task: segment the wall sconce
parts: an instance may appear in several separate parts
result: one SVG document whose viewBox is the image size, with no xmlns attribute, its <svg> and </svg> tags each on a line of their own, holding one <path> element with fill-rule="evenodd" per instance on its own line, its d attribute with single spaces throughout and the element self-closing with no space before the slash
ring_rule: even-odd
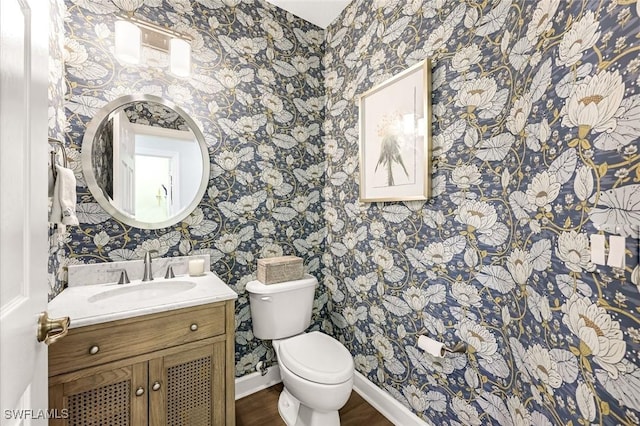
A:
<svg viewBox="0 0 640 426">
<path fill-rule="evenodd" d="M 169 54 L 170 72 L 181 77 L 189 77 L 191 65 L 191 36 L 130 16 L 117 19 L 115 26 L 115 56 L 125 63 L 136 64 L 140 63 L 142 46 L 148 47 Z"/>
</svg>

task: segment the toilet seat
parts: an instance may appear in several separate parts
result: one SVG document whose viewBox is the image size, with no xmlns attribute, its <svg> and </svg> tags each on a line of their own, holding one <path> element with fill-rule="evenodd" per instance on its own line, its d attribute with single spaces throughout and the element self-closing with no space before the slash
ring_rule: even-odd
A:
<svg viewBox="0 0 640 426">
<path fill-rule="evenodd" d="M 351 354 L 341 343 L 329 336 L 320 332 L 314 331 L 281 341 L 279 345 L 278 354 L 281 363 L 294 374 L 308 381 L 323 384 L 337 384 L 345 382 L 352 378 L 354 373 L 354 363 Z"/>
</svg>

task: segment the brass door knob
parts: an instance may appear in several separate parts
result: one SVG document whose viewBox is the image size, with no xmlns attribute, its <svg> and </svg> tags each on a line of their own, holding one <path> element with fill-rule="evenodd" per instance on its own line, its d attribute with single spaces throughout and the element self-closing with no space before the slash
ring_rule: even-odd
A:
<svg viewBox="0 0 640 426">
<path fill-rule="evenodd" d="M 65 317 L 54 319 L 50 319 L 47 312 L 45 311 L 40 314 L 38 321 L 37 334 L 37 342 L 43 342 L 48 345 L 54 343 L 58 340 L 67 335 L 70 322 L 70 317 Z"/>
</svg>

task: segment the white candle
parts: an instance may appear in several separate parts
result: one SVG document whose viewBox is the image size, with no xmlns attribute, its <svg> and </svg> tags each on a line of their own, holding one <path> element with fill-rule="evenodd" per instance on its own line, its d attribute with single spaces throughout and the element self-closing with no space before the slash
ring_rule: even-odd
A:
<svg viewBox="0 0 640 426">
<path fill-rule="evenodd" d="M 188 264 L 189 274 L 191 276 L 199 276 L 204 274 L 204 259 L 200 258 L 198 259 L 193 259 L 189 260 Z"/>
</svg>

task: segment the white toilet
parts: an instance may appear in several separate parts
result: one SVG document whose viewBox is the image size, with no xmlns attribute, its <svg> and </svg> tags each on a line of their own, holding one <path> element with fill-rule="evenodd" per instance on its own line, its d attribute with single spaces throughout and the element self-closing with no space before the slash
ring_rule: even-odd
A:
<svg viewBox="0 0 640 426">
<path fill-rule="evenodd" d="M 354 363 L 351 354 L 340 342 L 325 334 L 316 331 L 304 333 L 305 329 L 310 325 L 315 289 L 318 283 L 315 277 L 307 275 L 301 280 L 266 285 L 258 281 L 250 281 L 245 287 L 250 296 L 250 305 L 254 336 L 264 340 L 272 339 L 285 390 L 280 395 L 278 406 L 280 415 L 288 426 L 331 426 L 340 424 L 338 410 L 344 406 L 349 398 L 353 387 Z"/>
</svg>

